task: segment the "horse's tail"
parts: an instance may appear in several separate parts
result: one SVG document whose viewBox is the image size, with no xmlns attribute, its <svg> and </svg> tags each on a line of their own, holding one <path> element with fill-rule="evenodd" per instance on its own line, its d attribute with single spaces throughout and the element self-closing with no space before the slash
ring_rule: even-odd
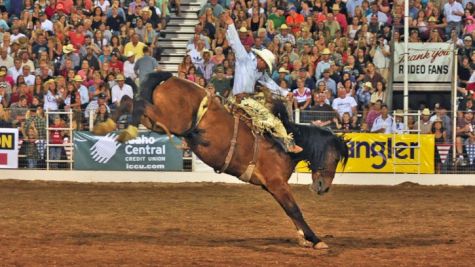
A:
<svg viewBox="0 0 475 267">
<path fill-rule="evenodd" d="M 153 104 L 153 92 L 158 85 L 163 82 L 167 80 L 173 76 L 171 72 L 166 72 L 160 71 L 162 72 L 154 72 L 147 75 L 145 80 L 141 82 L 140 87 L 140 96 L 138 100 L 134 100 L 132 106 L 131 112 L 132 114 L 132 118 L 131 125 L 136 126 L 136 127 L 140 124 L 142 115 L 144 114 L 147 103 Z"/>
</svg>

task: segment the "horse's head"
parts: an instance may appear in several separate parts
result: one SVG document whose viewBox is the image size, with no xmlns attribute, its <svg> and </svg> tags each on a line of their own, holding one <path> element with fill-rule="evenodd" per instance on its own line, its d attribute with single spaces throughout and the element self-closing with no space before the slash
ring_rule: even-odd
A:
<svg viewBox="0 0 475 267">
<path fill-rule="evenodd" d="M 311 189 L 316 192 L 320 195 L 322 195 L 329 191 L 336 173 L 336 169 L 339 163 L 342 162 L 344 168 L 346 164 L 348 159 L 348 148 L 346 144 L 347 142 L 340 136 L 333 136 L 328 140 L 325 154 L 323 164 L 319 165 L 323 167 L 321 167 L 316 170 L 312 171 L 312 178 L 313 182 L 311 186 Z"/>
</svg>

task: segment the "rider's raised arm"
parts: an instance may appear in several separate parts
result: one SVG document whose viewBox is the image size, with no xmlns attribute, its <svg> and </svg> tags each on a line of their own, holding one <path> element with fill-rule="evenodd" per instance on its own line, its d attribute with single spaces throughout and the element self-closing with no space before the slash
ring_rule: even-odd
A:
<svg viewBox="0 0 475 267">
<path fill-rule="evenodd" d="M 266 87 L 272 91 L 272 93 L 276 94 L 280 96 L 287 96 L 287 95 L 289 92 L 287 90 L 283 89 L 271 78 L 269 76 L 267 73 L 264 73 L 258 80 L 258 82 L 262 85 Z"/>
<path fill-rule="evenodd" d="M 235 25 L 233 21 L 229 16 L 229 14 L 223 14 L 223 20 L 227 25 L 226 38 L 233 51 L 235 54 L 236 59 L 240 60 L 249 58 L 247 51 L 242 44 L 237 31 Z"/>
</svg>

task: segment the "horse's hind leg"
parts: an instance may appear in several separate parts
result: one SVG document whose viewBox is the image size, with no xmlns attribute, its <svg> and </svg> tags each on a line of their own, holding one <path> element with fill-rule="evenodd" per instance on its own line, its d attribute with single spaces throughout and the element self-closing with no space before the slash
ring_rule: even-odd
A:
<svg viewBox="0 0 475 267">
<path fill-rule="evenodd" d="M 305 221 L 301 212 L 296 202 L 291 193 L 290 188 L 288 184 L 284 182 L 276 182 L 274 183 L 268 183 L 264 189 L 268 191 L 276 200 L 279 203 L 286 213 L 292 220 L 297 229 L 297 232 L 300 238 L 303 238 L 301 245 L 307 246 L 310 241 L 312 247 L 319 249 L 324 249 L 329 247 L 318 238 Z"/>
</svg>

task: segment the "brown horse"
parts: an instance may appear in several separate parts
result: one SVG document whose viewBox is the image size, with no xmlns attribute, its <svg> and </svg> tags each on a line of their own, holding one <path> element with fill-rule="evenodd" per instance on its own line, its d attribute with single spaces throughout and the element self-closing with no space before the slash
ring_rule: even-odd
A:
<svg viewBox="0 0 475 267">
<path fill-rule="evenodd" d="M 274 197 L 294 223 L 299 236 L 299 240 L 302 245 L 310 245 L 315 248 L 327 248 L 326 244 L 316 235 L 306 223 L 298 206 L 291 192 L 288 181 L 298 161 L 303 160 L 307 161 L 312 171 L 313 184 L 311 188 L 319 194 L 324 194 L 328 191 L 332 183 L 337 165 L 341 160 L 345 165 L 348 158 L 348 149 L 344 140 L 329 131 L 317 127 L 297 125 L 289 122 L 283 105 L 275 105 L 275 114 L 280 116 L 289 131 L 293 133 L 296 143 L 305 149 L 300 153 L 292 155 L 285 153 L 281 146 L 267 136 L 255 135 L 245 123 L 236 123 L 235 117 L 215 97 L 209 97 L 205 89 L 196 84 L 183 79 L 172 77 L 163 82 L 163 74 L 159 73 L 149 75 L 148 79 L 141 87 L 144 96 L 151 95 L 151 100 L 135 104 L 134 114 L 139 113 L 142 124 L 153 131 L 165 131 L 180 137 L 184 137 L 192 150 L 201 160 L 216 170 L 222 170 L 224 165 L 228 164 L 224 172 L 240 178 L 244 173 L 249 172 L 249 162 L 255 162 L 255 166 L 249 174 L 248 182 L 260 186 Z M 231 150 L 233 135 L 236 143 L 230 160 L 226 161 L 227 156 Z M 207 110 L 203 113 L 203 105 L 206 101 Z M 126 108 L 121 109 L 121 113 L 129 107 L 127 103 Z M 96 131 L 97 134 L 105 134 L 105 132 Z M 121 114 L 117 114 L 112 118 L 116 119 Z"/>
</svg>

